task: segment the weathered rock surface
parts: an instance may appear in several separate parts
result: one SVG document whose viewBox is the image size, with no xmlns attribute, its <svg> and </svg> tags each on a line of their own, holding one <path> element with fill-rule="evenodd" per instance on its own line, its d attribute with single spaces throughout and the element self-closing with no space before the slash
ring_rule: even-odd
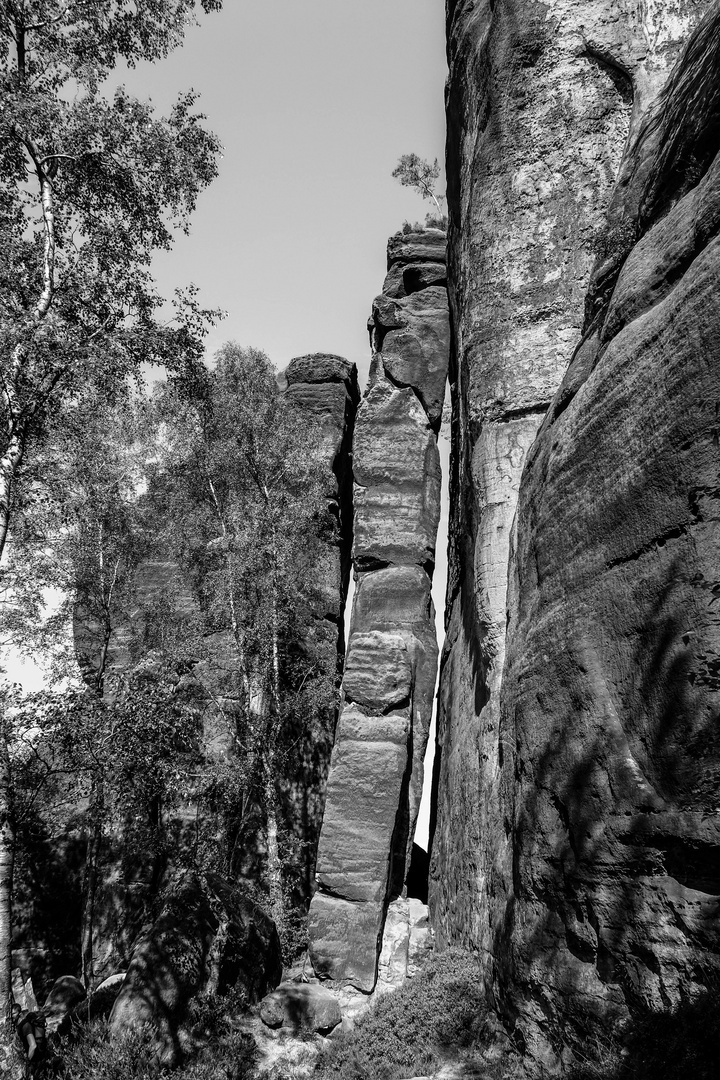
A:
<svg viewBox="0 0 720 1080">
<path fill-rule="evenodd" d="M 358 417 L 354 447 L 355 505 L 354 563 L 358 570 L 372 569 L 384 565 L 402 565 L 408 562 L 434 566 L 435 540 L 440 508 L 441 471 L 436 439 L 422 405 L 411 388 L 397 389 L 386 378 L 369 388 Z"/>
<path fill-rule="evenodd" d="M 342 1014 L 336 995 L 318 983 L 304 983 L 284 982 L 274 991 L 263 999 L 260 1006 L 260 1017 L 265 1025 L 274 1029 L 282 1028 L 294 1032 L 316 1032 L 327 1034 L 342 1022 Z"/>
<path fill-rule="evenodd" d="M 389 904 L 383 934 L 382 949 L 379 960 L 376 993 L 390 992 L 402 986 L 406 979 L 415 975 L 432 949 L 433 940 L 429 922 L 428 907 L 415 898 L 404 898 L 400 897 Z"/>
<path fill-rule="evenodd" d="M 688 81 L 716 85 L 720 75 L 718 7 L 703 32 L 713 46 L 682 59 L 659 112 L 656 149 L 642 141 L 628 155 L 645 163 L 643 218 L 625 220 L 642 234 L 626 259 L 602 309 L 590 308 L 591 323 L 527 458 L 520 491 L 508 601 L 509 630 L 501 699 L 500 741 L 503 751 L 501 807 L 510 837 L 503 877 L 507 897 L 496 909 L 498 981 L 532 1041 L 579 1017 L 622 1018 L 633 1008 L 663 1010 L 694 998 L 720 968 L 720 737 L 720 622 L 715 611 L 720 561 L 720 503 L 717 404 L 720 399 L 720 159 L 699 178 L 698 160 L 720 150 L 716 105 L 697 105 L 715 111 L 714 144 L 696 147 L 682 108 Z M 652 221 L 652 191 L 668 195 L 657 207 Z M 669 159 L 662 152 L 680 134 Z"/>
<path fill-rule="evenodd" d="M 414 268 L 406 267 L 406 280 L 411 269 L 415 271 L 413 281 L 416 287 L 410 295 L 397 300 L 382 295 L 375 300 L 371 317 L 373 350 L 381 354 L 385 374 L 392 384 L 399 387 L 412 387 L 417 394 L 428 419 L 435 429 L 439 423 L 445 395 L 449 348 L 449 326 L 447 288 L 433 285 L 433 275 L 424 275 L 422 271 L 426 264 Z"/>
<path fill-rule="evenodd" d="M 52 986 L 43 1005 L 43 1014 L 45 1018 L 47 1035 L 51 1035 L 59 1031 L 70 1016 L 75 1007 L 86 999 L 86 990 L 81 981 L 74 976 L 67 975 L 57 979 Z"/>
<path fill-rule="evenodd" d="M 448 6 L 448 196 L 450 217 L 448 275 L 454 346 L 451 368 L 454 411 L 447 633 L 441 680 L 438 740 L 440 754 L 431 873 L 430 904 L 438 939 L 477 947 L 491 968 L 513 878 L 506 839 L 512 812 L 501 800 L 502 764 L 516 745 L 510 731 L 499 728 L 505 654 L 506 600 L 511 528 L 526 457 L 581 334 L 586 291 L 596 251 L 623 241 L 621 212 L 611 230 L 604 223 L 628 134 L 633 142 L 648 106 L 663 83 L 685 36 L 708 4 L 634 5 L 601 0 L 579 5 L 566 0 L 512 0 L 502 5 L 476 0 L 460 0 Z M 571 489 L 564 473 L 547 511 L 570 530 L 556 552 L 554 573 L 564 576 L 584 507 L 598 498 L 595 488 Z M 608 463 L 585 442 L 602 491 L 609 492 Z M 553 714 L 556 703 L 545 682 L 534 716 Z M 567 645 L 580 601 L 565 610 L 562 639 Z M 539 767 L 538 759 L 523 755 L 528 790 Z M 551 618 L 545 609 L 534 608 L 535 618 Z M 529 561 L 532 547 L 528 533 L 525 552 Z"/>
<path fill-rule="evenodd" d="M 355 518 L 353 549 L 356 589 L 343 686 L 344 702 L 331 761 L 326 808 L 318 852 L 318 889 L 310 907 L 310 955 L 317 974 L 370 993 L 375 986 L 387 905 L 404 893 L 422 784 L 422 772 L 437 664 L 437 648 L 430 588 L 440 507 L 441 476 L 436 434 L 442 410 L 449 349 L 447 294 L 436 282 L 444 280 L 444 234 L 437 229 L 392 237 L 388 247 L 388 292 L 376 299 L 369 325 L 374 353 L 369 386 L 358 414 L 353 451 Z"/>
<path fill-rule="evenodd" d="M 180 878 L 167 890 L 162 908 L 152 927 L 140 937 L 133 951 L 128 971 L 110 1016 L 110 1031 L 115 1035 L 147 1023 L 154 1027 L 157 1052 L 161 1063 L 172 1064 L 178 1055 L 177 1031 L 190 999 L 210 983 L 215 992 L 222 992 L 233 986 L 242 988 L 249 1003 L 257 1002 L 280 981 L 282 967 L 278 935 L 275 926 L 256 904 L 216 876 L 209 877 L 204 886 L 191 874 Z"/>
</svg>

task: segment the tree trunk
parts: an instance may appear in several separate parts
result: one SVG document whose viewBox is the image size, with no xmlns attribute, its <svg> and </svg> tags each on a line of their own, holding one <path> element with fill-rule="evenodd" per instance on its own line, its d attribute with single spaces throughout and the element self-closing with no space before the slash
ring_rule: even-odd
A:
<svg viewBox="0 0 720 1080">
<path fill-rule="evenodd" d="M 83 900 L 81 934 L 81 951 L 82 979 L 87 991 L 91 992 L 94 975 L 94 955 L 93 942 L 95 918 L 95 905 L 104 813 L 104 788 L 102 780 L 93 780 L 91 791 L 89 812 L 91 817 L 90 832 L 87 843 L 85 869 L 83 884 Z"/>
<path fill-rule="evenodd" d="M 267 826 L 267 865 L 271 912 L 279 932 L 284 925 L 284 904 L 282 870 L 282 862 L 280 856 L 278 842 L 278 818 L 274 771 L 268 761 L 265 770 L 265 784 L 264 796 Z"/>
<path fill-rule="evenodd" d="M 270 714 L 266 737 L 265 762 L 265 795 L 267 823 L 268 875 L 272 913 L 277 926 L 281 930 L 285 917 L 281 858 L 278 843 L 278 813 L 276 783 L 276 745 L 281 713 L 281 690 L 279 644 L 279 624 L 278 603 L 279 589 L 276 529 L 273 522 L 272 529 L 271 625 L 272 639 L 272 689 Z"/>
<path fill-rule="evenodd" d="M 15 833 L 10 782 L 10 766 L 7 736 L 5 704 L 0 701 L 0 794 L 0 1074 L 10 1077 L 22 1076 L 22 1062 L 15 1049 L 12 1016 L 11 952 L 12 948 L 12 888 L 14 863 Z"/>
<path fill-rule="evenodd" d="M 2 559 L 8 535 L 10 519 L 10 505 L 13 479 L 21 463 L 24 450 L 24 438 L 14 431 L 7 444 L 0 460 L 0 562 Z M 5 397 L 6 405 L 10 399 L 6 393 Z"/>
</svg>

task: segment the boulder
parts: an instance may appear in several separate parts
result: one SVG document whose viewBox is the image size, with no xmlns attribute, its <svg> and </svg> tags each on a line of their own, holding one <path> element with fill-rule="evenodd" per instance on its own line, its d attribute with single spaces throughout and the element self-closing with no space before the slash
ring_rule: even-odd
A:
<svg viewBox="0 0 720 1080">
<path fill-rule="evenodd" d="M 177 1030 L 191 998 L 205 987 L 212 975 L 214 989 L 221 992 L 231 986 L 242 987 L 249 1002 L 257 1001 L 280 980 L 281 972 L 280 944 L 274 924 L 251 900 L 217 876 L 209 875 L 203 883 L 191 873 L 180 877 L 167 889 L 159 915 L 150 929 L 141 936 L 133 951 L 128 971 L 110 1017 L 110 1028 L 113 1036 L 148 1023 L 154 1028 L 155 1049 L 161 1063 L 173 1064 L 178 1056 Z"/>
<path fill-rule="evenodd" d="M 86 990 L 82 982 L 74 976 L 67 976 L 59 977 L 53 984 L 44 1002 L 42 1011 L 45 1017 L 47 1034 L 51 1035 L 59 1031 L 70 1017 L 77 1005 L 86 999 Z"/>
<path fill-rule="evenodd" d="M 264 998 L 260 1005 L 260 1017 L 265 1025 L 274 1029 L 282 1028 L 294 1033 L 307 1032 L 328 1033 L 342 1021 L 342 1014 L 337 998 L 331 991 L 317 983 L 305 983 L 285 982 Z"/>
<path fill-rule="evenodd" d="M 78 1022 L 84 1022 L 100 1017 L 105 1018 L 109 1016 L 125 979 L 127 972 L 120 972 L 108 977 L 100 983 L 88 997 L 73 1008 L 71 1016 L 72 1020 Z"/>
</svg>

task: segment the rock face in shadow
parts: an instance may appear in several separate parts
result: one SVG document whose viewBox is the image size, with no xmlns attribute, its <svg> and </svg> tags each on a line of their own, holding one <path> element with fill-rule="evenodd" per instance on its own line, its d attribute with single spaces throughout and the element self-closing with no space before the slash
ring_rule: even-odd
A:
<svg viewBox="0 0 720 1080">
<path fill-rule="evenodd" d="M 447 634 L 441 679 L 430 903 L 438 940 L 476 947 L 486 959 L 488 979 L 493 977 L 497 941 L 510 914 L 514 875 L 511 847 L 512 810 L 502 794 L 516 740 L 500 712 L 506 650 L 507 587 L 511 529 L 527 456 L 582 333 L 586 295 L 595 256 L 623 242 L 622 213 L 608 226 L 605 218 L 628 138 L 633 142 L 691 26 L 709 5 L 681 2 L 671 8 L 597 0 L 581 5 L 566 0 L 490 2 L 456 0 L 448 5 L 448 188 L 449 210 L 448 283 L 453 326 L 453 429 Z M 555 574 L 566 575 L 578 520 L 598 496 L 594 488 L 569 487 L 569 476 L 558 477 L 554 502 L 543 496 L 548 515 L 571 529 L 553 555 Z M 554 716 L 557 702 L 546 678 L 534 710 L 535 719 Z M 585 441 L 603 491 L 609 490 L 608 462 Z M 580 598 L 565 605 L 562 640 L 567 642 L 580 608 Z M 522 756 L 530 787 L 538 761 Z M 525 524 L 528 561 L 533 550 L 529 517 Z M 535 619 L 552 618 L 544 606 L 533 608 Z M 545 458 L 534 471 L 541 486 Z M 514 644 L 516 673 L 521 653 Z M 638 479 L 637 498 L 646 498 Z"/>
<path fill-rule="evenodd" d="M 500 807 L 509 837 L 503 879 L 507 895 L 496 913 L 497 986 L 535 1050 L 542 1052 L 553 1029 L 623 1020 L 631 1010 L 665 1010 L 691 1000 L 720 970 L 720 728 L 720 621 L 716 610 L 720 587 L 720 459 L 718 419 L 720 388 L 720 108 L 710 92 L 688 104 L 695 86 L 717 86 L 720 78 L 720 10 L 701 26 L 670 78 L 651 127 L 628 152 L 610 215 L 629 239 L 613 264 L 601 260 L 590 286 L 586 331 L 527 459 L 520 490 L 508 598 L 508 630 L 499 737 L 503 752 Z"/>
<path fill-rule="evenodd" d="M 445 236 L 439 229 L 428 229 L 391 238 L 388 247 L 388 276 L 383 294 L 375 300 L 369 325 L 373 355 L 370 383 L 358 413 L 353 451 L 355 514 L 353 553 L 356 587 L 343 685 L 343 706 L 333 751 L 317 863 L 318 890 L 310 906 L 310 954 L 317 975 L 370 993 L 375 985 L 387 905 L 404 894 L 420 797 L 437 662 L 437 647 L 430 589 L 440 508 L 441 477 L 437 443 L 448 361 L 449 327 L 445 278 Z"/>
<path fill-rule="evenodd" d="M 172 1065 L 177 1059 L 179 1050 L 177 1032 L 190 999 L 204 988 L 222 993 L 231 987 L 240 987 L 249 1004 L 256 1003 L 280 982 L 282 968 L 279 939 L 274 924 L 254 903 L 216 876 L 212 876 L 203 884 L 189 873 L 168 888 L 158 917 L 135 945 L 125 979 L 110 1016 L 110 1030 L 113 1037 L 146 1024 L 153 1027 L 157 1054 L 162 1065 Z"/>
</svg>

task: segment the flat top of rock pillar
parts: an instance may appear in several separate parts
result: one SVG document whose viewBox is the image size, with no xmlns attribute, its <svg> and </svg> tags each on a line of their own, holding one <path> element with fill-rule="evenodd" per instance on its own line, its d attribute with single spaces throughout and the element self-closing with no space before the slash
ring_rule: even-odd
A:
<svg viewBox="0 0 720 1080">
<path fill-rule="evenodd" d="M 410 262 L 436 262 L 445 263 L 447 238 L 445 233 L 442 229 L 430 228 L 407 233 L 399 232 L 389 238 L 387 248 L 387 270 L 395 263 L 399 261 Z"/>
<path fill-rule="evenodd" d="M 299 383 L 309 383 L 342 382 L 347 383 L 350 387 L 357 386 L 357 369 L 354 363 L 334 354 L 314 353 L 292 359 L 285 370 L 281 373 L 280 377 L 288 386 Z"/>
</svg>

